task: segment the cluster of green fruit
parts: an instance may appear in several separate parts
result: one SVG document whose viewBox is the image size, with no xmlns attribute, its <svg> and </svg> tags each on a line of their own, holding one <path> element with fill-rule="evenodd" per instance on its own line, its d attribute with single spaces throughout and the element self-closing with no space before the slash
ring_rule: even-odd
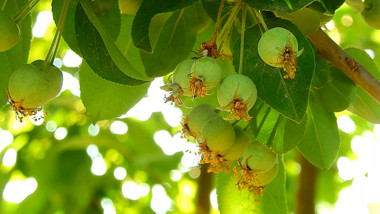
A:
<svg viewBox="0 0 380 214">
<path fill-rule="evenodd" d="M 209 172 L 217 173 L 224 170 L 229 174 L 231 165 L 234 161 L 238 163 L 233 169 L 234 175 L 238 182 L 238 188 L 243 189 L 247 188 L 258 194 L 262 192 L 262 187 L 274 179 L 277 173 L 277 155 L 270 148 L 259 142 L 253 140 L 244 129 L 237 125 L 233 125 L 228 121 L 234 119 L 240 120 L 241 119 L 248 120 L 251 118 L 248 113 L 256 101 L 257 97 L 257 91 L 254 83 L 249 77 L 239 74 L 230 74 L 222 80 L 222 69 L 216 60 L 211 57 L 201 57 L 199 58 L 187 59 L 178 64 L 172 75 L 171 82 L 162 88 L 171 94 L 165 100 L 170 101 L 183 106 L 182 97 L 187 96 L 193 98 L 206 96 L 211 90 L 216 89 L 217 97 L 220 106 L 216 108 L 206 103 L 200 104 L 193 107 L 184 119 L 182 131 L 187 139 L 195 139 L 199 146 L 202 157 L 201 164 L 207 164 Z M 224 118 L 218 114 L 221 110 L 229 113 Z"/>
<path fill-rule="evenodd" d="M 35 116 L 42 106 L 57 95 L 61 89 L 63 80 L 62 71 L 51 63 L 47 61 L 37 60 L 29 64 L 21 65 L 13 71 L 9 79 L 7 88 L 5 88 L 11 108 L 16 112 L 16 117 L 21 121 L 28 116 Z M 8 51 L 16 45 L 20 36 L 20 31 L 16 22 L 8 15 L 4 11 L 0 11 L 0 52 Z M 58 44 L 56 44 L 51 49 L 57 48 Z"/>
</svg>

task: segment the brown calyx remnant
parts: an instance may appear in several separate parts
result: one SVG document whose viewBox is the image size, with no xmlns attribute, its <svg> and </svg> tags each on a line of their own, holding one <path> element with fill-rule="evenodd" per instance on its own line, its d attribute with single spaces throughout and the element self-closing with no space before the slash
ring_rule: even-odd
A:
<svg viewBox="0 0 380 214">
<path fill-rule="evenodd" d="M 26 108 L 22 107 L 22 105 L 24 101 L 22 100 L 18 102 L 14 101 L 11 97 L 9 92 L 7 88 L 5 88 L 7 95 L 8 100 L 10 105 L 11 105 L 13 111 L 15 111 L 16 120 L 18 120 L 21 122 L 23 122 L 24 118 L 30 116 L 36 116 L 38 112 L 42 110 L 42 107 L 32 108 Z M 44 116 L 36 118 L 38 117 L 33 118 L 35 122 L 36 121 L 37 121 L 44 118 L 42 117 Z"/>
<path fill-rule="evenodd" d="M 195 98 L 198 96 L 203 97 L 207 95 L 207 90 L 203 80 L 202 81 L 196 73 L 195 73 L 193 74 L 192 74 L 189 80 L 190 85 L 190 89 L 192 93 L 194 99 Z"/>
<path fill-rule="evenodd" d="M 289 79 L 294 79 L 295 77 L 296 67 L 297 53 L 294 51 L 293 51 L 291 47 L 287 46 L 286 46 L 282 55 L 281 54 L 282 62 L 282 66 L 283 70 L 287 73 L 284 77 L 284 79 L 291 78 Z"/>
<path fill-rule="evenodd" d="M 263 194 L 263 187 L 260 185 L 258 179 L 257 181 L 257 176 L 258 172 L 252 170 L 247 166 L 247 162 L 248 158 L 244 161 L 243 165 L 238 159 L 238 166 L 233 167 L 233 176 L 237 181 L 237 185 L 240 191 L 241 190 L 247 189 L 251 192 L 258 196 Z"/>
<path fill-rule="evenodd" d="M 167 96 L 165 95 L 164 99 L 166 104 L 166 102 L 169 102 L 174 103 L 182 107 L 183 103 L 181 99 L 184 93 L 182 89 L 178 84 L 174 83 L 173 84 L 167 85 L 166 85 L 160 88 L 170 93 L 169 94 L 169 96 Z"/>
<path fill-rule="evenodd" d="M 202 164 L 208 164 L 208 167 L 207 172 L 212 172 L 217 173 L 222 171 L 225 170 L 225 173 L 228 174 L 230 173 L 230 169 L 231 163 L 220 156 L 219 152 L 214 151 L 210 151 L 207 146 L 206 142 L 204 142 L 200 144 L 200 151 L 202 155 L 202 158 L 200 162 Z"/>
</svg>

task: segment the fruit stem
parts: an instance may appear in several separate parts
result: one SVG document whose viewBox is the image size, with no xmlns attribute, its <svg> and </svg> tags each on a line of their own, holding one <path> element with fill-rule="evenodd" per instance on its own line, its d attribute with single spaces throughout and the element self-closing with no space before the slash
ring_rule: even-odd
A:
<svg viewBox="0 0 380 214">
<path fill-rule="evenodd" d="M 238 74 L 242 74 L 243 67 L 244 55 L 244 49 L 245 35 L 246 17 L 246 6 L 245 1 L 242 5 L 242 15 L 241 32 L 241 36 L 240 41 L 241 39 L 240 46 L 240 50 L 239 63 L 239 67 Z"/>
<path fill-rule="evenodd" d="M 257 23 L 262 25 L 263 29 L 264 27 L 264 32 L 268 30 L 268 28 L 261 13 L 255 9 L 253 8 L 251 8 L 251 11 L 255 18 Z"/>
<path fill-rule="evenodd" d="M 15 15 L 13 19 L 16 24 L 19 24 L 33 9 L 39 2 L 41 0 L 31 0 L 23 6 L 19 12 Z"/>
<path fill-rule="evenodd" d="M 219 8 L 216 22 L 215 27 L 215 28 L 214 32 L 210 41 L 214 44 L 216 41 L 217 36 L 218 34 L 218 30 L 220 23 L 220 19 L 221 15 L 225 0 L 222 0 L 220 5 Z"/>
<path fill-rule="evenodd" d="M 236 3 L 232 9 L 231 13 L 219 34 L 218 37 L 217 41 L 221 42 L 220 43 L 218 46 L 219 50 L 222 47 L 224 42 L 227 38 L 230 32 L 234 22 L 237 16 L 243 2 L 243 0 L 241 0 L 237 3 Z"/>
<path fill-rule="evenodd" d="M 43 67 L 43 68 L 47 66 L 49 64 L 53 64 L 54 60 L 55 57 L 59 47 L 60 40 L 63 30 L 70 1 L 71 0 L 65 0 L 64 4 L 61 11 L 60 17 L 58 21 L 57 28 L 53 39 L 52 44 L 51 44 L 44 62 Z"/>
<path fill-rule="evenodd" d="M 5 0 L 3 3 L 2 8 L 1 6 L 1 11 L 4 11 L 6 5 L 8 0 Z"/>
</svg>

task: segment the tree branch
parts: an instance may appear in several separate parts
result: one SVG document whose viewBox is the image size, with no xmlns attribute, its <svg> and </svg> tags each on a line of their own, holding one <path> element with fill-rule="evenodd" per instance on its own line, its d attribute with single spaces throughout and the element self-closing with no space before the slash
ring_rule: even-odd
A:
<svg viewBox="0 0 380 214">
<path fill-rule="evenodd" d="M 375 78 L 361 65 L 357 62 L 351 57 L 338 45 L 327 35 L 320 29 L 318 31 L 308 36 L 310 40 L 316 47 L 318 51 L 317 53 L 327 60 L 329 61 L 343 72 L 354 82 L 371 96 L 380 104 L 380 82 Z"/>
<path fill-rule="evenodd" d="M 207 172 L 207 165 L 202 163 L 201 168 L 201 173 L 198 182 L 198 189 L 197 208 L 196 213 L 201 214 L 206 214 L 210 213 L 211 204 L 210 203 L 210 195 L 212 188 L 212 178 L 213 174 Z"/>
<path fill-rule="evenodd" d="M 297 201 L 296 206 L 296 214 L 303 214 L 305 213 L 310 214 L 314 214 L 315 212 L 315 194 L 317 174 L 318 172 L 316 167 L 311 164 L 300 154 L 299 155 L 299 160 L 301 167 L 301 172 L 299 176 L 297 196 L 296 201 Z"/>
</svg>

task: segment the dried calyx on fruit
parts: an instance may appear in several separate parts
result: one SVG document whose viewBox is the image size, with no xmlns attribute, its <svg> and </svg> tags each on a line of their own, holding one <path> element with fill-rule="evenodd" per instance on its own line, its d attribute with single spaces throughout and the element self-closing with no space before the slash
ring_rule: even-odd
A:
<svg viewBox="0 0 380 214">
<path fill-rule="evenodd" d="M 238 166 L 235 166 L 233 170 L 234 176 L 237 181 L 237 185 L 240 190 L 247 189 L 257 195 L 261 195 L 263 190 L 263 186 L 269 183 L 274 179 L 277 174 L 278 168 L 277 155 L 271 149 L 265 145 L 257 141 L 253 141 L 247 148 L 244 153 L 242 159 L 244 161 L 238 161 Z"/>
<path fill-rule="evenodd" d="M 30 64 L 25 64 L 14 70 L 9 79 L 7 91 L 8 98 L 13 110 L 16 112 L 16 116 L 21 122 L 25 116 L 33 116 L 37 114 L 37 112 L 41 110 L 41 106 L 56 96 L 60 91 L 62 84 L 62 71 L 53 65 L 44 65 L 43 61 L 38 60 Z"/>
<path fill-rule="evenodd" d="M 218 101 L 221 107 L 218 108 L 218 109 L 230 112 L 226 119 L 232 119 L 236 117 L 238 120 L 242 118 L 247 121 L 251 118 L 248 113 L 248 112 L 253 106 L 256 101 L 257 97 L 257 90 L 255 85 L 252 80 L 248 77 L 244 75 L 238 74 L 232 74 L 223 79 L 218 89 L 217 94 Z"/>
<path fill-rule="evenodd" d="M 220 117 L 214 117 L 207 121 L 203 126 L 201 131 L 200 144 L 200 152 L 202 153 L 202 157 L 201 164 L 208 164 L 208 172 L 213 172 L 217 173 L 226 169 L 226 173 L 229 173 L 230 162 L 225 161 L 225 160 L 220 154 L 225 152 L 227 150 L 234 144 L 235 140 L 235 132 L 233 126 L 227 121 Z"/>
<path fill-rule="evenodd" d="M 302 54 L 303 50 L 304 49 L 298 50 L 298 43 L 296 38 L 291 32 L 284 28 L 279 27 L 275 27 L 265 32 L 261 37 L 258 44 L 258 52 L 261 59 L 267 64 L 274 67 L 281 67 L 288 74 L 284 75 L 285 79 L 289 78 L 294 79 L 296 70 L 297 57 Z"/>
<path fill-rule="evenodd" d="M 172 83 L 166 84 L 160 88 L 168 92 L 169 92 L 169 96 L 165 97 L 166 102 L 171 101 L 169 102 L 175 103 L 179 105 L 183 105 L 182 100 L 182 96 L 191 96 L 190 86 L 189 79 L 191 68 L 195 60 L 193 59 L 186 59 L 177 65 L 173 72 L 172 77 Z"/>
<path fill-rule="evenodd" d="M 208 57 L 201 57 L 194 62 L 191 68 L 191 72 L 189 80 L 190 85 L 190 89 L 192 93 L 193 98 L 196 98 L 198 96 L 203 97 L 207 94 L 208 90 L 215 88 L 219 83 L 222 77 L 222 69 L 218 63 L 214 58 Z"/>
<path fill-rule="evenodd" d="M 15 46 L 18 40 L 20 35 L 20 31 L 18 26 L 11 17 L 6 14 L 5 12 L 0 10 L 0 52 L 6 51 L 10 49 Z"/>
</svg>

